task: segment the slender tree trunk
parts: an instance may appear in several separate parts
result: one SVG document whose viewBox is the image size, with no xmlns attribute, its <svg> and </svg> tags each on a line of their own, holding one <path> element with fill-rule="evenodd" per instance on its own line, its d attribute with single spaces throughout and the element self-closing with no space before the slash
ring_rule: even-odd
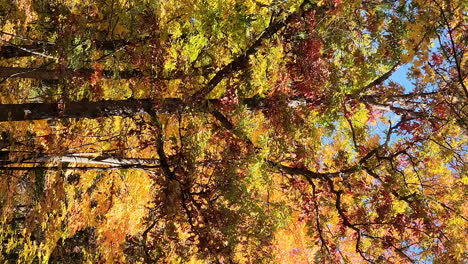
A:
<svg viewBox="0 0 468 264">
<path fill-rule="evenodd" d="M 88 78 L 97 71 L 89 68 L 80 69 L 54 70 L 43 68 L 1 67 L 0 65 L 0 78 L 23 78 L 43 80 L 55 80 L 67 78 Z M 135 70 L 116 71 L 108 70 L 104 70 L 98 74 L 102 74 L 102 78 L 108 78 L 125 79 L 147 77 L 154 77 L 154 73 Z M 171 80 L 183 78 L 189 76 L 195 76 L 206 75 L 210 73 L 210 69 L 201 69 L 197 72 L 190 72 L 176 71 L 171 73 L 166 76 L 157 76 L 158 80 Z"/>
<path fill-rule="evenodd" d="M 144 113 L 151 107 L 151 100 L 137 100 L 132 99 L 128 100 L 115 100 L 92 102 L 70 102 L 65 104 L 57 103 L 37 103 L 15 104 L 6 104 L 0 105 L 0 121 L 10 121 L 33 120 L 49 119 L 72 118 L 94 118 L 112 116 L 132 116 Z"/>
<path fill-rule="evenodd" d="M 9 58 L 22 57 L 33 56 L 38 55 L 36 53 L 49 53 L 54 52 L 57 48 L 55 44 L 42 44 L 38 44 L 24 45 L 18 45 L 8 44 L 4 46 L 0 47 L 0 58 Z M 94 40 L 93 45 L 96 49 L 103 50 L 114 50 L 133 43 L 127 40 L 108 40 L 104 41 Z M 145 41 L 147 38 L 143 38 L 139 41 Z"/>
<path fill-rule="evenodd" d="M 37 103 L 15 104 L 0 104 L 0 122 L 5 121 L 17 121 L 70 118 L 87 118 L 92 119 L 101 117 L 120 116 L 133 116 L 152 112 L 159 113 L 173 113 L 204 112 L 210 112 L 210 107 L 214 107 L 222 101 L 218 99 L 203 100 L 198 102 L 187 102 L 181 99 L 175 98 L 161 98 L 157 99 L 138 99 L 116 100 L 107 100 L 92 102 L 86 101 L 78 102 L 56 103 Z M 274 100 L 265 98 L 242 98 L 239 103 L 244 104 L 251 110 L 262 109 L 275 102 Z"/>
<path fill-rule="evenodd" d="M 34 53 L 49 53 L 50 51 L 55 49 L 55 45 L 47 44 L 34 44 L 32 45 L 20 45 L 22 46 L 14 45 L 16 46 L 11 45 L 7 45 L 0 47 L 0 58 L 16 58 L 29 56 L 33 56 L 37 55 Z"/>
<path fill-rule="evenodd" d="M 119 116 L 125 117 L 151 113 L 168 114 L 198 112 L 211 112 L 223 104 L 222 99 L 209 99 L 194 101 L 188 101 L 178 98 L 157 98 L 155 99 L 105 100 L 92 102 L 88 101 L 57 103 L 36 103 L 14 104 L 0 104 L 0 122 L 13 121 L 39 120 L 73 118 L 84 118 L 93 119 L 102 117 Z M 255 97 L 251 98 L 240 98 L 238 103 L 245 106 L 252 111 L 256 110 L 271 109 L 279 107 L 287 107 L 294 108 L 312 104 L 318 106 L 323 105 L 324 100 L 316 100 L 312 102 L 300 97 L 295 97 L 287 99 L 288 105 L 276 98 L 266 98 Z M 423 114 L 413 110 L 400 107 L 396 108 L 390 104 L 382 104 L 378 102 L 383 98 L 369 95 L 357 100 L 381 110 L 393 112 L 403 112 L 411 116 L 418 117 Z"/>
<path fill-rule="evenodd" d="M 89 78 L 96 71 L 93 69 L 83 69 L 73 70 L 69 69 L 64 71 L 62 70 L 54 70 L 39 68 L 32 68 L 10 67 L 0 67 L 0 78 L 26 78 L 42 80 L 54 80 L 67 78 L 71 77 L 84 78 Z M 113 72 L 115 71 L 103 70 L 102 74 L 104 78 L 112 78 L 115 76 L 121 79 L 125 79 L 142 77 L 143 73 L 135 70 L 123 71 Z"/>
<path fill-rule="evenodd" d="M 4 167 L 9 168 L 5 165 L 16 164 L 38 164 L 47 162 L 70 163 L 92 165 L 109 166 L 115 168 L 119 167 L 122 168 L 128 167 L 151 168 L 157 168 L 160 164 L 159 159 L 133 158 L 121 158 L 109 156 L 102 156 L 94 157 L 87 155 L 89 153 L 73 153 L 61 155 L 55 155 L 43 153 L 20 152 L 10 151 L 0 151 L 0 164 Z"/>
</svg>

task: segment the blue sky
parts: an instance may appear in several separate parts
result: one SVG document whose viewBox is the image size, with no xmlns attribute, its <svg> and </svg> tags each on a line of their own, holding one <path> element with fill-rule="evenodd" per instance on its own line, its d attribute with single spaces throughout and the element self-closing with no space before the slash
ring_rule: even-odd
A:
<svg viewBox="0 0 468 264">
<path fill-rule="evenodd" d="M 411 92 L 413 90 L 414 86 L 410 81 L 407 76 L 410 67 L 412 66 L 411 63 L 400 66 L 389 79 L 401 85 L 405 88 L 405 93 Z"/>
</svg>

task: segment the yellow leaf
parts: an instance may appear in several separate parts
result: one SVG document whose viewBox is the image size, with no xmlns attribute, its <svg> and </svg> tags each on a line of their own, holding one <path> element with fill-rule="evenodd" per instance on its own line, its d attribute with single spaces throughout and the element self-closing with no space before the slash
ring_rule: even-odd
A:
<svg viewBox="0 0 468 264">
<path fill-rule="evenodd" d="M 403 54 L 401 58 L 401 62 L 404 64 L 411 62 L 414 56 L 414 54 L 410 53 L 406 53 L 408 54 Z"/>
</svg>

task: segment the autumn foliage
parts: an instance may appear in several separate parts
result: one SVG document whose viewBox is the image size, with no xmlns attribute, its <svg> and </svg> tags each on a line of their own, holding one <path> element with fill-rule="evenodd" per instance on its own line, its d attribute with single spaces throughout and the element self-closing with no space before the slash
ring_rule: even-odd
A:
<svg viewBox="0 0 468 264">
<path fill-rule="evenodd" d="M 66 0 L 62 1 L 0 1 L 0 261 L 7 263 L 460 263 L 467 263 L 467 204 L 468 114 L 467 1 L 440 0 L 386 1 L 333 0 L 117 1 Z"/>
</svg>

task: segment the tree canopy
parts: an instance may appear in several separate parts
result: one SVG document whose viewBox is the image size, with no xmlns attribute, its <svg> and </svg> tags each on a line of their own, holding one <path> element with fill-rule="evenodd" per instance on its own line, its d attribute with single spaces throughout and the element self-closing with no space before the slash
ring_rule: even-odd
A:
<svg viewBox="0 0 468 264">
<path fill-rule="evenodd" d="M 468 117 L 468 1 L 459 0 L 418 0 L 404 1 L 370 0 L 187 0 L 172 1 L 140 0 L 36 0 L 0 1 L 0 260 L 9 263 L 467 263 L 467 251 Z"/>
</svg>

